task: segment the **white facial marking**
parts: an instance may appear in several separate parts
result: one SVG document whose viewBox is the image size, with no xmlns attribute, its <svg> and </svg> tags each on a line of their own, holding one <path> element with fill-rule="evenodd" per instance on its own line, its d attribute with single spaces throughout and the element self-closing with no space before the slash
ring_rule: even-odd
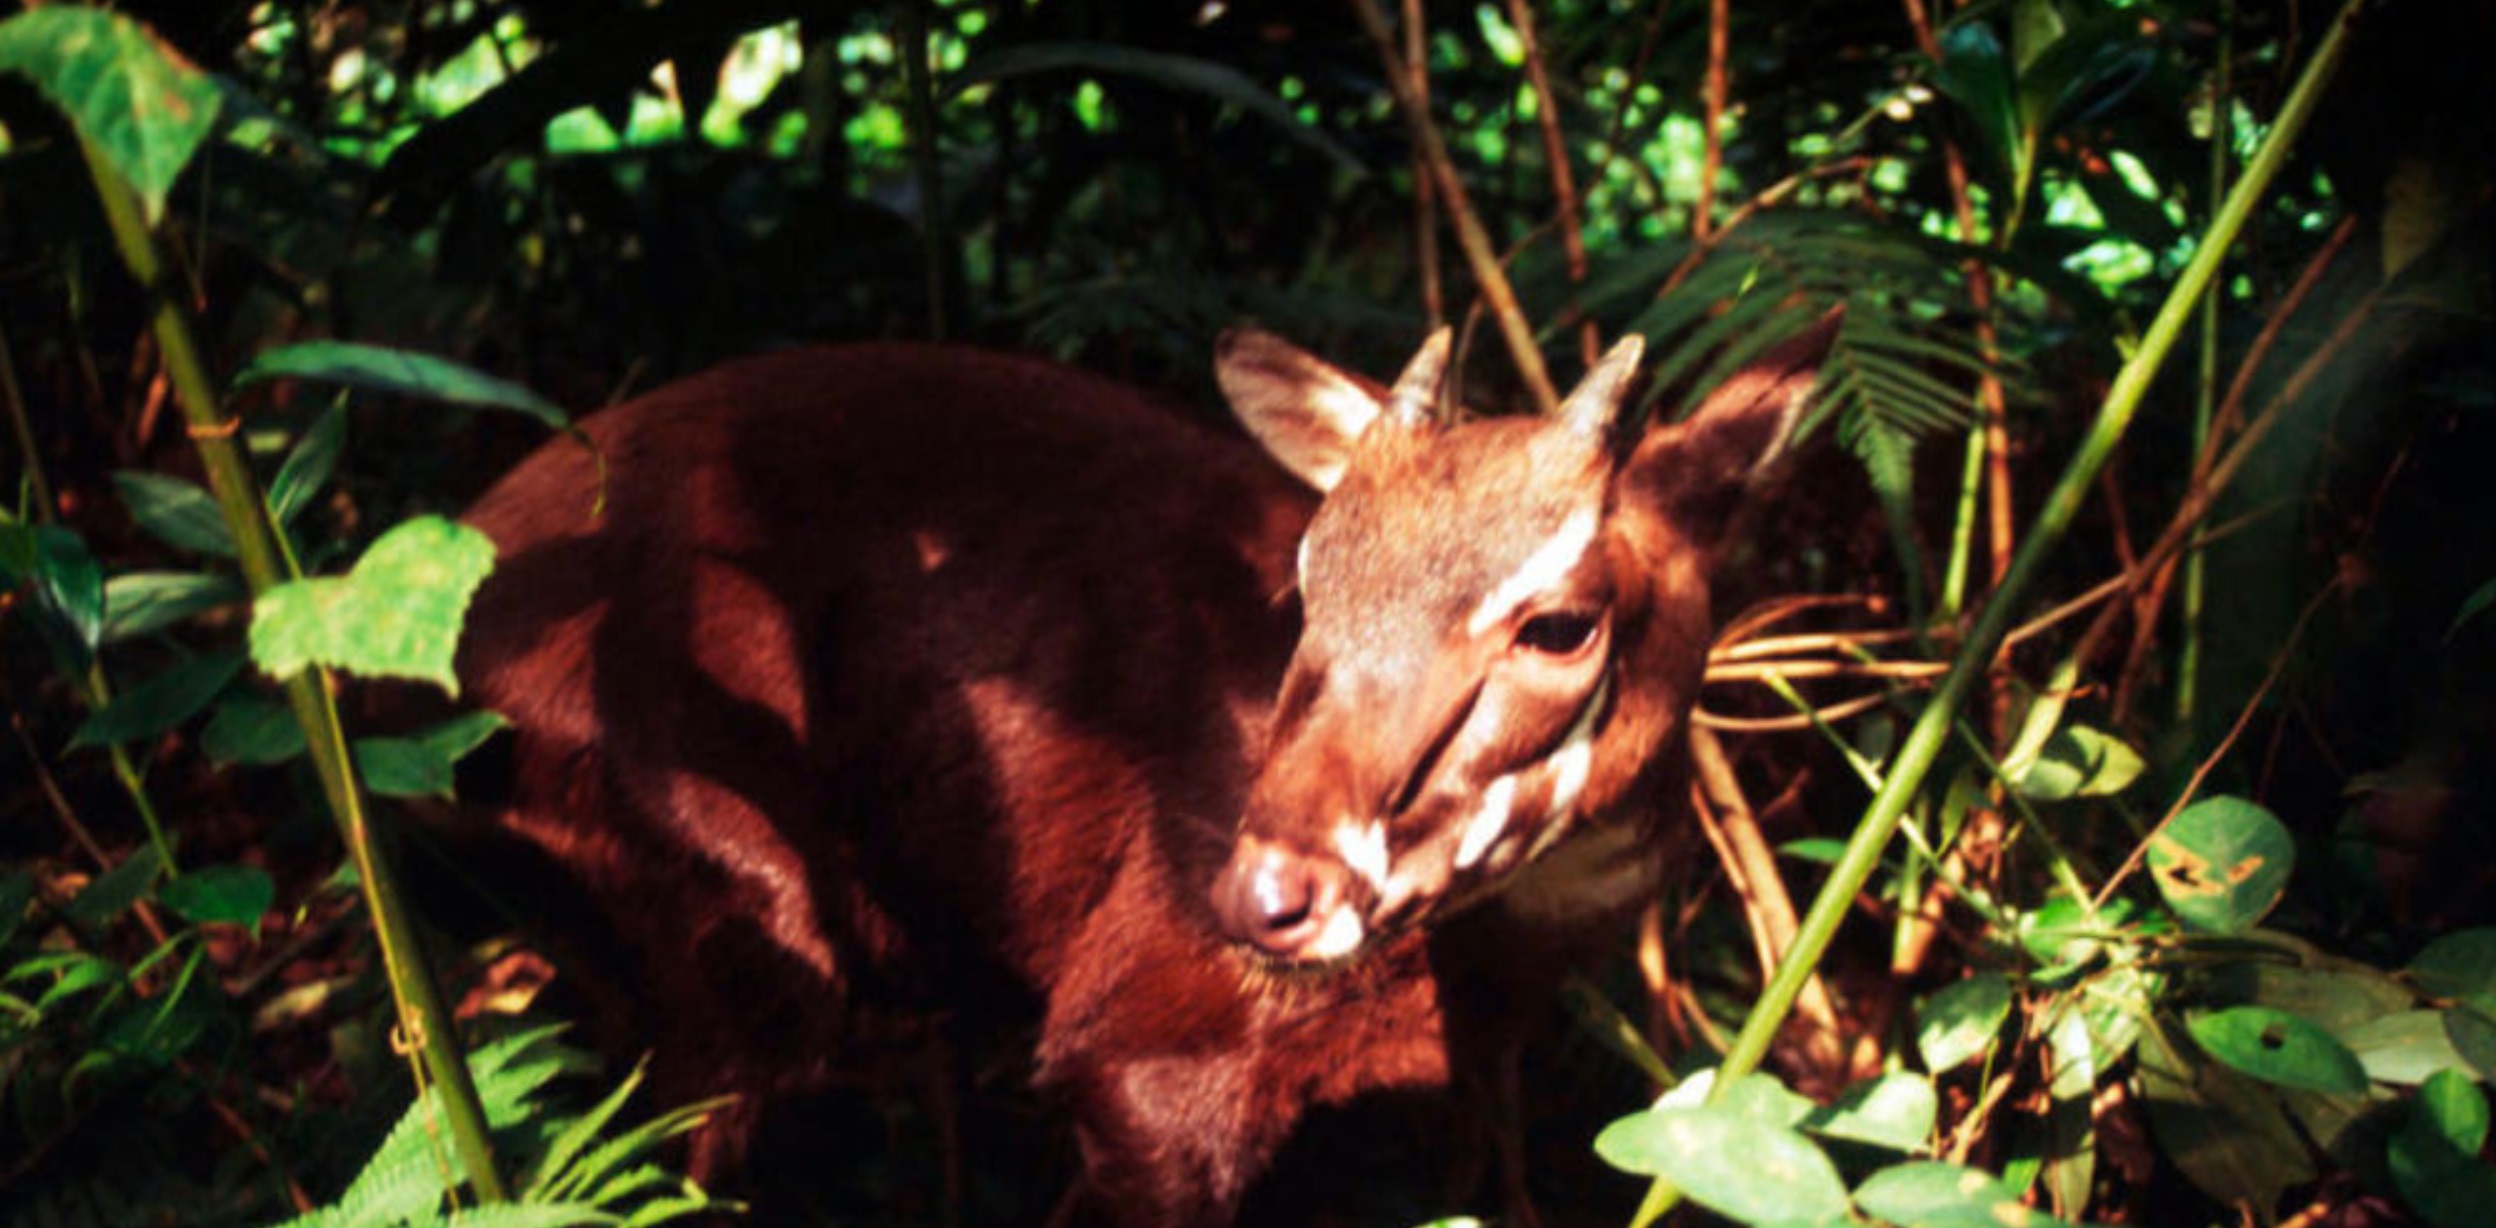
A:
<svg viewBox="0 0 2496 1228">
<path fill-rule="evenodd" d="M 1499 776 L 1484 789 L 1482 805 L 1464 829 L 1453 863 L 1457 870 L 1468 869 L 1478 861 L 1505 829 L 1513 813 L 1514 797 L 1518 783 L 1515 774 Z"/>
<path fill-rule="evenodd" d="M 1595 537 L 1599 519 L 1596 510 L 1589 507 L 1574 514 L 1509 577 L 1484 598 L 1468 620 L 1468 633 L 1478 636 L 1507 618 L 1520 604 L 1557 583 L 1578 565 Z"/>
<path fill-rule="evenodd" d="M 1364 928 L 1359 912 L 1348 906 L 1338 906 L 1328 918 L 1322 930 L 1307 950 L 1308 956 L 1321 960 L 1332 960 L 1348 956 L 1358 949 L 1364 939 Z"/>
<path fill-rule="evenodd" d="M 1569 825 L 1563 821 L 1578 799 L 1590 774 L 1594 727 L 1597 715 L 1607 701 L 1612 676 L 1607 672 L 1590 695 L 1559 749 L 1549 759 L 1553 776 L 1552 794 L 1542 829 L 1537 835 L 1528 853 L 1529 858 L 1539 855 L 1564 833 Z"/>
<path fill-rule="evenodd" d="M 1339 854 L 1347 866 L 1381 892 L 1385 890 L 1390 864 L 1385 825 L 1381 822 L 1374 821 L 1365 825 L 1346 822 L 1334 830 L 1333 840 Z"/>
</svg>

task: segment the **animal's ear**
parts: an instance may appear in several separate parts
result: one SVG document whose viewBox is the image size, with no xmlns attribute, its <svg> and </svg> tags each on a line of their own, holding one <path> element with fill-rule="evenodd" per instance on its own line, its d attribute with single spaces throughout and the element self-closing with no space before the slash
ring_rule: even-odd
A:
<svg viewBox="0 0 2496 1228">
<path fill-rule="evenodd" d="M 1426 341 L 1391 390 L 1340 369 L 1278 337 L 1256 329 L 1228 330 L 1217 342 L 1216 378 L 1233 412 L 1276 460 L 1319 492 L 1329 491 L 1342 477 L 1360 438 L 1383 417 L 1399 426 L 1420 430 L 1429 427 L 1429 407 L 1444 376 L 1450 333 L 1441 328 Z"/>
<path fill-rule="evenodd" d="M 1755 475 L 1777 456 L 1800 416 L 1842 324 L 1842 307 L 1831 310 L 1813 324 L 1726 379 L 1686 420 L 1652 427 L 1636 446 L 1625 472 L 1627 496 L 1674 521 L 1686 540 L 1709 546 L 1720 536 Z"/>
</svg>

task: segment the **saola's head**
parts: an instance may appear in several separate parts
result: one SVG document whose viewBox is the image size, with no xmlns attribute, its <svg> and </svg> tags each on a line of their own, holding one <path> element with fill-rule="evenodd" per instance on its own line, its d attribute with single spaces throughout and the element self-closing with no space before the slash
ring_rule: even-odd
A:
<svg viewBox="0 0 2496 1228">
<path fill-rule="evenodd" d="M 1696 690 L 1711 629 L 1706 578 L 1717 544 L 1757 469 L 1789 433 L 1836 326 L 1832 317 L 1734 377 L 1684 422 L 1654 425 L 1633 441 L 1619 438 L 1614 424 L 1642 353 L 1637 337 L 1623 339 L 1551 416 L 1444 423 L 1432 410 L 1448 359 L 1445 330 L 1428 341 L 1391 390 L 1346 374 L 1269 335 L 1245 331 L 1225 337 L 1217 370 L 1231 406 L 1277 459 L 1326 495 L 1301 544 L 1298 584 L 1306 625 L 1275 705 L 1268 757 L 1248 800 L 1231 858 L 1213 889 L 1216 910 L 1230 935 L 1282 960 L 1336 961 L 1450 903 L 1485 894 L 1573 830 L 1623 807 L 1656 755 L 1674 740 Z"/>
</svg>

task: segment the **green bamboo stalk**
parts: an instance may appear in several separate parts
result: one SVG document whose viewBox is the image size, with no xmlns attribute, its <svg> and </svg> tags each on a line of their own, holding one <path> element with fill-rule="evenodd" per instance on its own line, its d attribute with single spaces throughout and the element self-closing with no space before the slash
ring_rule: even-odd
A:
<svg viewBox="0 0 2496 1228">
<path fill-rule="evenodd" d="M 399 1024 L 426 1077 L 440 1092 L 452 1141 L 479 1198 L 489 1203 L 508 1199 L 493 1157 L 486 1118 L 456 1033 L 385 858 L 375 841 L 334 699 L 334 685 L 329 671 L 315 666 L 285 681 L 288 703 L 306 734 L 311 761 L 359 874 L 396 1004 Z M 244 580 L 255 595 L 294 577 L 291 561 L 282 552 L 263 497 L 235 440 L 237 421 L 219 419 L 219 399 L 196 341 L 196 332 L 181 301 L 168 287 L 163 259 L 131 188 L 95 147 L 82 137 L 81 144 L 111 232 L 126 266 L 150 299 L 150 324 L 178 405 L 235 545 Z"/>
<path fill-rule="evenodd" d="M 2195 718 L 2203 642 L 2202 625 L 2206 584 L 2206 556 L 2202 543 L 2188 545 L 2181 578 L 2180 633 L 2174 700 L 2175 720 L 2189 725 Z M 2234 8 L 2231 0 L 2222 0 L 2216 83 L 2212 93 L 2209 174 L 2211 196 L 2217 197 L 2226 187 L 2232 131 L 2231 99 Z M 2218 384 L 2219 319 L 2222 295 L 2216 285 L 2202 298 L 2197 395 L 2192 433 L 2192 456 L 2203 455 L 2212 424 Z"/>
<path fill-rule="evenodd" d="M 2117 375 L 2091 428 L 2022 542 L 2001 585 L 1987 602 L 1943 680 L 1900 746 L 1895 762 L 1801 925 L 1792 947 L 1761 995 L 1718 1069 L 1711 1098 L 1756 1068 L 1855 898 L 1878 867 L 1883 851 L 1947 739 L 1959 710 L 1988 671 L 2014 615 L 2136 414 L 2153 380 L 2216 274 L 2217 269 L 2293 148 L 2345 52 L 2349 30 L 2365 0 L 2345 0 L 2262 144 L 2226 199 L 2135 352 Z M 1648 1225 L 1679 1201 L 1679 1191 L 1659 1179 L 1631 1223 Z"/>
</svg>

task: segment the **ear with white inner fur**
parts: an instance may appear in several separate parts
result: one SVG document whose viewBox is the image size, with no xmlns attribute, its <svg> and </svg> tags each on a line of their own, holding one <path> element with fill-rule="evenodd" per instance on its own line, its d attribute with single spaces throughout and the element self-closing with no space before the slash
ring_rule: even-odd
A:
<svg viewBox="0 0 2496 1228">
<path fill-rule="evenodd" d="M 1328 491 L 1340 480 L 1358 438 L 1385 409 L 1384 398 L 1374 384 L 1347 373 L 1270 333 L 1246 328 L 1226 331 L 1216 343 L 1216 378 L 1235 415 L 1277 461 L 1316 490 Z"/>
<path fill-rule="evenodd" d="M 1673 520 L 1690 544 L 1709 548 L 1723 532 L 1753 476 L 1778 454 L 1817 384 L 1820 367 L 1834 343 L 1842 323 L 1842 307 L 1831 310 L 1803 331 L 1729 377 L 1685 421 L 1649 427 L 1624 470 L 1627 496 Z"/>
</svg>

